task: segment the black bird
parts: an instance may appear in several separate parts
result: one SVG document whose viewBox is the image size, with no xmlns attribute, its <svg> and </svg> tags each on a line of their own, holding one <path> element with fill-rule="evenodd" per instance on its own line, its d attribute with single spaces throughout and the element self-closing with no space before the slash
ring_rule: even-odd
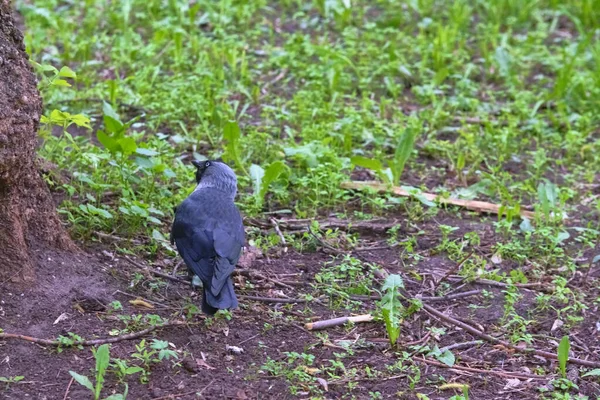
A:
<svg viewBox="0 0 600 400">
<path fill-rule="evenodd" d="M 241 215 L 234 202 L 237 191 L 237 179 L 233 170 L 221 161 L 201 161 L 193 160 L 193 165 L 197 167 L 196 176 L 197 185 L 193 193 L 176 208 L 174 221 L 171 232 L 171 243 L 176 245 L 178 251 L 188 267 L 188 271 L 199 278 L 203 287 L 202 311 L 212 316 L 220 309 L 237 308 L 238 302 L 234 291 L 231 275 L 242 252 L 245 236 Z"/>
</svg>

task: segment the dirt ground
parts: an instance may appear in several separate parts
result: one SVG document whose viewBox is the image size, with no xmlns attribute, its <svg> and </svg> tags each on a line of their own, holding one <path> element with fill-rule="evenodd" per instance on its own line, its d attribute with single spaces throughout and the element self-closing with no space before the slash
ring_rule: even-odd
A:
<svg viewBox="0 0 600 400">
<path fill-rule="evenodd" d="M 305 322 L 348 315 L 348 310 L 332 308 L 326 299 L 319 302 L 283 304 L 248 300 L 242 296 L 300 299 L 313 290 L 314 276 L 333 256 L 323 248 L 301 253 L 289 248 L 287 252 L 278 250 L 253 260 L 249 269 L 259 274 L 235 277 L 241 308 L 234 310 L 232 320 L 219 319 L 208 325 L 203 316 L 193 315 L 186 326 L 173 326 L 156 330 L 143 337 L 170 341 L 179 352 L 180 360 L 160 362 L 153 366 L 148 384 L 140 383 L 137 374 L 128 377 L 129 399 L 184 399 L 203 398 L 260 399 L 310 398 L 309 387 L 299 382 L 293 396 L 290 392 L 288 379 L 260 370 L 269 358 L 276 361 L 286 359 L 284 352 L 310 353 L 315 357 L 314 367 L 328 366 L 343 349 L 337 340 L 364 341 L 369 345 L 356 347 L 343 358 L 345 367 L 383 371 L 377 378 L 371 378 L 362 372 L 345 380 L 343 370 L 335 380 L 323 375 L 315 375 L 327 382 L 327 392 L 321 384 L 322 398 L 395 398 L 416 399 L 419 392 L 433 399 L 447 399 L 460 393 L 456 390 L 438 390 L 442 383 L 470 384 L 469 399 L 539 399 L 538 387 L 547 384 L 550 377 L 515 379 L 501 374 L 533 375 L 540 366 L 556 372 L 555 362 L 534 356 L 524 356 L 490 343 L 469 345 L 476 338 L 455 326 L 447 325 L 422 311 L 403 322 L 399 345 L 400 351 L 413 352 L 415 344 L 446 346 L 463 343 L 468 345 L 454 350 L 457 365 L 474 369 L 469 371 L 444 368 L 421 361 L 422 356 L 416 354 L 410 362 L 420 370 L 420 379 L 411 385 L 411 374 L 386 372 L 386 366 L 394 364 L 397 355 L 389 348 L 383 323 L 375 322 L 337 327 L 318 333 L 304 329 Z M 79 254 L 61 254 L 39 251 L 38 285 L 23 289 L 4 283 L 0 288 L 0 327 L 6 332 L 50 339 L 72 332 L 88 339 L 109 337 L 109 331 L 125 327 L 115 314 L 153 313 L 174 321 L 184 315 L 186 302 L 199 303 L 198 293 L 193 293 L 189 285 L 159 278 L 137 267 L 104 245 L 97 245 Z M 70 380 L 69 370 L 90 376 L 95 362 L 89 348 L 63 350 L 11 338 L 0 342 L 0 377 L 24 376 L 23 381 L 8 385 L 0 383 L 0 399 L 90 399 L 90 392 Z M 385 229 L 398 220 L 408 232 L 415 229 L 401 220 L 402 215 L 379 222 L 359 224 L 360 248 L 375 248 L 353 253 L 362 261 L 381 265 L 388 273 L 400 273 L 405 279 L 409 295 L 430 296 L 434 277 L 443 276 L 457 265 L 443 254 L 436 254 L 431 250 L 441 240 L 437 223 L 461 227 L 451 235 L 458 237 L 469 231 L 478 231 L 482 239 L 477 251 L 486 255 L 496 238 L 489 223 L 469 220 L 469 215 L 445 212 L 419 227 L 424 233 L 417 242 L 417 249 L 422 258 L 414 272 L 402 266 L 399 248 L 387 246 Z M 497 325 L 503 313 L 503 288 L 472 283 L 462 286 L 457 293 L 478 289 L 487 290 L 478 296 L 430 303 L 438 310 L 493 334 L 492 325 Z M 600 342 L 592 317 L 569 333 L 583 339 L 591 354 L 574 347 L 576 356 L 597 361 Z M 534 341 L 539 348 L 561 339 L 561 329 L 551 331 L 554 317 L 536 314 L 535 332 L 545 339 Z M 127 359 L 141 338 L 112 343 L 111 357 Z M 527 290 L 517 309 L 525 315 L 535 306 L 535 291 Z M 588 380 L 578 380 L 579 392 L 591 396 L 600 393 L 600 386 Z M 171 274 L 175 260 L 155 260 L 151 267 Z M 121 393 L 123 388 L 110 374 L 102 396 L 108 396 L 112 389 Z M 355 313 L 367 313 L 375 308 L 374 300 L 364 300 Z M 138 296 L 153 303 L 154 309 L 135 306 L 129 302 Z M 120 301 L 125 309 L 115 313 L 106 306 L 114 300 Z M 430 329 L 445 327 L 448 333 L 437 337 Z M 228 345 L 244 349 L 239 355 L 227 350 Z M 588 315 L 597 315 L 597 305 L 587 309 Z M 357 383 L 351 391 L 347 386 L 352 380 Z M 423 277 L 422 281 L 415 280 L 416 271 Z M 184 266 L 177 271 L 184 278 Z M 495 375 L 482 370 L 496 370 Z M 139 282 L 131 288 L 132 279 Z M 544 348 L 555 353 L 555 347 Z"/>
</svg>

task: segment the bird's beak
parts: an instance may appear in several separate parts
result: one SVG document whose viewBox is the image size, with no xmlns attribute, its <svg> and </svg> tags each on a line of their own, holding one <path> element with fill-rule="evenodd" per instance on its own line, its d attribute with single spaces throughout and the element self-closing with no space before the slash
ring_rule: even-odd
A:
<svg viewBox="0 0 600 400">
<path fill-rule="evenodd" d="M 192 163 L 195 167 L 199 169 L 203 167 L 204 166 L 204 162 L 199 161 L 197 160 L 193 160 Z"/>
</svg>

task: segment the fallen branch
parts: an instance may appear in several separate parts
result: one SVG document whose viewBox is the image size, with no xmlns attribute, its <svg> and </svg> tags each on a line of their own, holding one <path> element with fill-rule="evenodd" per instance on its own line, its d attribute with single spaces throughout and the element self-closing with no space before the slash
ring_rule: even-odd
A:
<svg viewBox="0 0 600 400">
<path fill-rule="evenodd" d="M 485 279 L 476 279 L 472 281 L 468 281 L 468 283 L 475 284 L 479 284 L 492 286 L 506 288 L 512 286 L 527 289 L 552 290 L 552 287 L 544 283 L 540 282 L 524 283 L 520 283 L 508 284 L 501 282 Z M 448 278 L 448 281 L 453 282 L 461 282 L 466 279 L 458 276 L 452 276 Z"/>
<path fill-rule="evenodd" d="M 429 193 L 419 192 L 419 196 L 429 201 L 461 207 L 477 212 L 482 213 L 499 214 L 501 205 L 480 201 L 450 198 L 444 198 L 438 195 Z M 361 190 L 367 188 L 374 189 L 380 193 L 386 193 L 390 191 L 398 196 L 407 197 L 413 197 L 415 194 L 400 187 L 391 187 L 377 182 L 369 181 L 359 182 L 351 181 L 341 183 L 342 189 Z M 519 215 L 530 219 L 534 219 L 535 213 L 529 211 L 521 210 Z"/>
<path fill-rule="evenodd" d="M 126 256 L 125 255 L 125 260 L 134 266 L 142 270 L 147 271 L 152 274 L 156 276 L 161 277 L 173 281 L 190 285 L 190 280 L 183 279 L 172 275 L 155 270 L 152 268 L 141 264 Z"/>
<path fill-rule="evenodd" d="M 443 353 L 448 350 L 458 349 L 467 348 L 480 345 L 484 343 L 482 340 L 474 340 L 476 341 L 472 341 L 460 343 L 455 343 L 444 347 L 440 349 L 440 352 Z"/>
<path fill-rule="evenodd" d="M 482 290 L 474 290 L 443 296 L 432 296 L 414 297 L 417 299 L 426 302 L 440 302 L 454 300 L 467 297 L 478 295 L 482 293 Z M 367 296 L 365 295 L 351 295 L 349 299 L 356 300 L 380 300 L 382 296 L 376 295 Z M 405 293 L 406 297 L 411 297 L 409 296 Z"/>
<path fill-rule="evenodd" d="M 150 267 L 141 264 L 137 262 L 126 256 L 125 255 L 125 259 L 134 266 L 142 270 L 148 271 L 150 273 L 156 276 L 160 277 L 176 282 L 182 283 L 188 285 L 190 284 L 191 280 L 182 278 L 158 271 Z M 241 269 L 235 269 L 232 275 L 238 275 L 247 277 L 251 279 L 260 279 L 269 281 L 280 287 L 284 287 L 289 289 L 294 290 L 294 287 L 282 282 L 272 278 L 263 275 L 251 270 Z"/>
<path fill-rule="evenodd" d="M 471 252 L 461 261 L 454 266 L 454 267 L 450 269 L 436 282 L 434 282 L 434 289 L 437 289 L 442 282 L 461 269 L 464 264 L 470 259 L 473 254 L 473 252 Z"/>
<path fill-rule="evenodd" d="M 529 354 L 533 354 L 540 357 L 553 360 L 557 360 L 557 354 L 531 348 L 525 347 L 520 347 L 494 337 L 476 329 L 469 325 L 442 313 L 430 306 L 423 304 L 423 309 L 427 312 L 435 317 L 453 325 L 457 326 L 474 335 L 491 343 L 498 344 L 515 351 L 519 353 Z M 568 362 L 571 363 L 594 368 L 600 368 L 600 362 L 596 362 L 569 357 Z"/>
<path fill-rule="evenodd" d="M 246 277 L 252 279 L 258 279 L 265 280 L 271 282 L 277 286 L 284 287 L 291 290 L 294 290 L 294 287 L 273 278 L 268 277 L 257 272 L 252 270 L 246 269 L 236 269 L 233 273 L 234 276 L 238 275 Z"/>
<path fill-rule="evenodd" d="M 78 341 L 74 341 L 70 346 L 92 346 L 110 343 L 114 343 L 126 340 L 136 339 L 149 333 L 157 329 L 172 326 L 179 326 L 186 325 L 186 322 L 176 321 L 150 327 L 141 331 L 135 332 L 129 334 L 108 338 Z M 64 342 L 57 340 L 42 339 L 19 334 L 5 333 L 0 333 L 0 339 L 18 339 L 31 342 L 42 345 L 51 346 L 55 346 L 64 345 Z"/>
<path fill-rule="evenodd" d="M 257 296 L 243 295 L 236 296 L 240 299 L 247 300 L 263 302 L 268 303 L 305 303 L 308 301 L 305 299 L 296 299 L 274 298 L 270 298 Z"/>
<path fill-rule="evenodd" d="M 525 380 L 530 379 L 535 379 L 542 380 L 547 379 L 549 377 L 530 374 L 511 372 L 491 370 L 476 369 L 476 368 L 458 366 L 458 365 L 449 366 L 440 362 L 435 361 L 423 358 L 414 358 L 414 361 L 421 362 L 439 367 L 446 368 L 452 370 L 457 370 L 477 373 L 488 374 L 496 375 L 505 378 L 516 378 Z"/>
<path fill-rule="evenodd" d="M 344 325 L 348 322 L 358 323 L 363 322 L 369 322 L 373 320 L 373 316 L 369 314 L 362 315 L 350 317 L 341 317 L 332 319 L 313 322 L 305 324 L 306 329 L 311 330 L 317 330 Z"/>
</svg>

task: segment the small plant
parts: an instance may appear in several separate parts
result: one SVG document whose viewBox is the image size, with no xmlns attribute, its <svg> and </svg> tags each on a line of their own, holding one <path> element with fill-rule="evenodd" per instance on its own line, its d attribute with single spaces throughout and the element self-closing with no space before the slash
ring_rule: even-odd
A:
<svg viewBox="0 0 600 400">
<path fill-rule="evenodd" d="M 93 351 L 94 357 L 96 361 L 95 370 L 95 387 L 87 376 L 81 375 L 73 371 L 68 371 L 74 380 L 91 391 L 93 395 L 93 400 L 99 400 L 103 386 L 105 381 L 105 377 L 110 360 L 110 346 L 107 344 L 103 344 Z M 105 400 L 122 400 L 126 399 L 128 391 L 128 387 L 125 383 L 125 390 L 123 394 L 114 394 L 104 399 Z"/>
<path fill-rule="evenodd" d="M 388 276 L 382 288 L 384 294 L 379 304 L 383 317 L 391 346 L 395 345 L 400 333 L 400 327 L 401 319 L 404 309 L 399 299 L 400 296 L 399 289 L 404 288 L 403 280 L 399 275 L 395 274 Z"/>
<path fill-rule="evenodd" d="M 5 383 L 7 389 L 9 388 L 11 384 L 17 383 L 23 380 L 24 378 L 24 376 L 16 376 L 6 377 L 0 376 L 0 383 Z"/>
<path fill-rule="evenodd" d="M 168 359 L 172 358 L 177 359 L 179 355 L 174 351 L 169 349 L 169 342 L 153 339 L 149 349 L 144 338 L 140 343 L 136 345 L 136 352 L 132 354 L 132 358 L 139 360 L 142 364 L 142 368 L 143 368 L 141 380 L 144 384 L 148 382 L 151 368 L 153 364 L 161 362 L 164 359 Z"/>
<path fill-rule="evenodd" d="M 64 348 L 68 348 L 75 347 L 81 350 L 83 349 L 83 345 L 77 344 L 83 341 L 82 337 L 71 332 L 68 332 L 68 336 L 61 335 L 56 339 L 59 343 L 57 350 L 59 353 L 63 351 Z"/>
<path fill-rule="evenodd" d="M 417 129 L 413 127 L 408 127 L 399 138 L 393 160 L 388 158 L 387 162 L 388 168 L 384 169 L 383 164 L 380 160 L 372 159 L 361 156 L 352 157 L 351 161 L 354 165 L 373 170 L 381 179 L 388 183 L 398 186 L 407 161 L 410 157 L 414 148 L 414 144 L 418 133 Z"/>
<path fill-rule="evenodd" d="M 569 356 L 570 346 L 569 336 L 564 336 L 561 340 L 558 349 L 557 355 L 559 363 L 559 368 L 562 379 L 566 378 L 566 367 Z"/>
<path fill-rule="evenodd" d="M 288 168 L 282 161 L 276 161 L 272 163 L 265 169 L 258 165 L 254 164 L 250 167 L 249 172 L 253 182 L 253 193 L 257 206 L 261 207 L 263 203 L 268 190 L 271 183 L 278 179 L 281 175 L 285 173 Z"/>
<path fill-rule="evenodd" d="M 110 365 L 113 369 L 112 370 L 118 378 L 119 382 L 123 383 L 127 376 L 135 374 L 141 372 L 143 372 L 143 368 L 136 366 L 129 366 L 127 360 L 117 359 L 113 359 Z"/>
</svg>

